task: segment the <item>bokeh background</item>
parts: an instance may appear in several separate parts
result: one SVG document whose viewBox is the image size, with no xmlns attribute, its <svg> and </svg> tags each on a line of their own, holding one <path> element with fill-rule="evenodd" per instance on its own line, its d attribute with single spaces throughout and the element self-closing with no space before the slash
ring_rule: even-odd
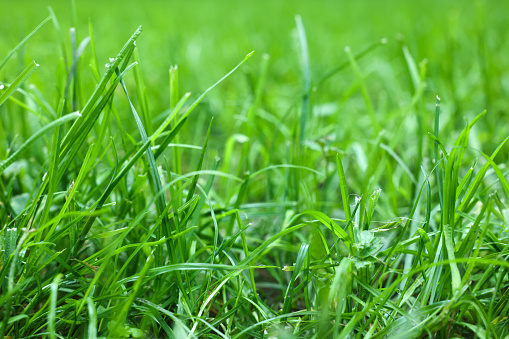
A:
<svg viewBox="0 0 509 339">
<path fill-rule="evenodd" d="M 63 61 L 62 40 L 69 50 L 69 27 L 76 27 L 78 43 L 89 34 L 89 26 L 93 27 L 97 57 L 101 66 L 115 55 L 138 26 L 142 24 L 144 30 L 137 43 L 150 104 L 151 115 L 155 117 L 169 107 L 168 72 L 171 65 L 179 65 L 180 93 L 189 92 L 196 97 L 235 66 L 250 51 L 256 51 L 251 59 L 205 98 L 188 127 L 182 131 L 180 142 L 200 146 L 211 117 L 215 118 L 212 131 L 211 146 L 205 165 L 210 167 L 216 154 L 224 158 L 228 140 L 240 145 L 243 139 L 235 136 L 246 134 L 246 117 L 260 80 L 265 56 L 270 57 L 257 115 L 260 119 L 256 137 L 259 147 L 250 149 L 263 155 L 251 154 L 251 165 L 231 163 L 236 174 L 274 164 L 289 162 L 287 148 L 299 124 L 300 106 L 295 103 L 303 88 L 301 51 L 296 31 L 295 16 L 301 15 L 309 47 L 311 80 L 313 84 L 329 71 L 349 60 L 344 47 L 349 46 L 354 54 L 384 38 L 388 41 L 358 60 L 358 67 L 378 121 L 393 149 L 418 177 L 422 164 L 429 171 L 433 141 L 426 137 L 419 141 L 417 137 L 433 130 L 436 94 L 442 98 L 440 138 L 449 148 L 468 121 L 487 108 L 488 113 L 471 133 L 470 145 L 489 154 L 507 135 L 508 120 L 509 66 L 507 35 L 509 4 L 503 1 L 355 1 L 148 1 L 2 1 L 0 5 L 0 55 L 5 55 L 29 32 L 49 14 L 48 6 L 55 12 L 61 31 L 61 36 L 52 22 L 47 23 L 8 64 L 0 73 L 1 80 L 8 83 L 33 59 L 41 65 L 30 81 L 53 106 L 57 87 L 54 80 Z M 332 174 L 335 164 L 325 151 L 342 152 L 353 161 L 346 166 L 353 172 L 364 169 L 363 157 L 376 138 L 358 77 L 349 65 L 320 85 L 311 95 L 311 116 L 307 129 L 307 145 L 311 152 L 312 168 L 330 168 Z M 82 101 L 89 96 L 95 81 L 87 67 L 93 55 L 88 45 L 80 62 L 81 72 Z M 418 72 L 422 72 L 426 86 L 417 103 L 411 103 L 416 90 L 404 49 L 413 59 Z M 5 147 L 26 128 L 4 114 Z M 409 202 L 412 195 L 402 188 L 411 184 L 401 170 L 391 178 Z M 136 128 L 124 100 L 117 100 L 122 124 Z M 200 152 L 190 151 L 182 167 L 191 171 Z M 274 158 L 270 160 L 262 153 L 273 147 Z M 507 159 L 508 151 L 504 148 L 497 159 Z M 480 154 L 471 153 L 465 162 L 473 161 Z M 353 174 L 350 180 L 354 187 L 359 180 Z M 125 80 L 133 85 L 133 76 Z M 416 155 L 422 147 L 422 158 Z M 274 138 L 274 129 L 281 130 Z"/>
</svg>

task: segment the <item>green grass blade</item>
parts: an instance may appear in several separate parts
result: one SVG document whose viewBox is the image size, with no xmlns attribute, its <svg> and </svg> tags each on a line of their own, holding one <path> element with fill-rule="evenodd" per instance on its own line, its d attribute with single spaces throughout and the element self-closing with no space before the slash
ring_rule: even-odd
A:
<svg viewBox="0 0 509 339">
<path fill-rule="evenodd" d="M 440 166 L 437 166 L 439 164 L 439 154 L 438 149 L 439 129 L 440 105 L 440 99 L 437 94 L 436 101 L 435 119 L 434 132 L 436 139 L 434 145 L 435 164 L 436 168 L 436 177 L 441 208 L 443 211 L 443 185 L 442 170 Z"/>
<path fill-rule="evenodd" d="M 301 271 L 304 265 L 304 262 L 306 258 L 309 247 L 309 243 L 303 243 L 301 246 L 297 256 L 296 263 L 293 271 L 292 276 L 287 288 L 284 298 L 284 302 L 282 311 L 284 315 L 289 312 L 290 308 L 293 298 L 293 294 L 295 293 L 294 286 L 295 282 Z"/>
<path fill-rule="evenodd" d="M 59 126 L 64 123 L 75 119 L 81 116 L 79 112 L 75 112 L 62 117 L 46 125 L 34 134 L 14 153 L 6 159 L 0 162 L 0 174 L 24 153 L 31 144 L 35 142 L 39 138 L 43 136 L 46 132 L 54 128 Z"/>
<path fill-rule="evenodd" d="M 100 82 L 96 87 L 93 93 L 81 111 L 82 117 L 75 122 L 63 139 L 61 143 L 62 154 L 67 154 L 70 148 L 74 143 L 76 135 L 82 135 L 82 133 L 77 133 L 78 129 L 86 128 L 90 129 L 92 127 L 86 127 L 93 125 L 98 115 L 95 118 L 89 119 L 90 112 L 92 112 L 95 105 L 99 99 L 104 93 L 108 82 L 122 62 L 127 62 L 128 60 L 127 56 L 131 54 L 134 48 L 134 43 L 141 33 L 143 28 L 140 26 L 128 40 L 115 59 L 109 63 L 107 70 Z"/>
<path fill-rule="evenodd" d="M 154 262 L 154 258 L 153 253 L 149 255 L 143 268 L 139 274 L 127 300 L 123 305 L 120 312 L 116 317 L 116 319 L 110 330 L 109 335 L 114 335 L 114 336 L 123 334 L 123 328 L 118 328 L 124 324 L 127 315 L 141 286 L 146 274 L 151 267 Z"/>
<path fill-rule="evenodd" d="M 209 125 L 209 126 L 204 143 L 202 147 L 202 148 L 200 156 L 195 172 L 197 172 L 201 171 L 205 154 L 207 147 L 210 135 L 213 119 L 212 119 Z M 186 198 L 186 202 L 190 201 L 194 194 L 199 177 L 199 175 L 197 175 L 193 177 L 191 185 Z"/>
<path fill-rule="evenodd" d="M 310 113 L 310 100 L 311 78 L 310 63 L 309 52 L 305 29 L 302 20 L 301 16 L 297 15 L 295 19 L 300 46 L 301 50 L 302 68 L 302 76 L 303 80 L 302 91 L 303 95 L 302 100 L 302 105 L 300 123 L 300 130 L 299 139 L 301 144 L 306 139 L 307 123 Z"/>
<path fill-rule="evenodd" d="M 48 313 L 48 325 L 49 337 L 52 339 L 57 339 L 55 324 L 56 316 L 56 308 L 58 297 L 58 286 L 63 277 L 63 274 L 57 274 L 53 280 L 51 287 L 51 296 L 50 309 Z"/>
<path fill-rule="evenodd" d="M 336 157 L 336 161 L 337 169 L 339 180 L 343 207 L 345 215 L 345 218 L 346 222 L 349 222 L 351 214 L 350 211 L 349 199 L 348 188 L 346 182 L 346 178 L 342 162 L 339 154 L 337 154 Z M 353 229 L 349 229 L 349 233 L 353 235 Z"/>
<path fill-rule="evenodd" d="M 0 108 L 4 103 L 22 84 L 25 80 L 31 76 L 32 74 L 39 66 L 35 61 L 32 61 L 24 70 L 15 80 L 12 84 L 8 86 L 5 90 L 0 96 Z"/>
<path fill-rule="evenodd" d="M 31 37 L 45 24 L 50 20 L 51 20 L 52 16 L 50 15 L 45 19 L 32 31 L 26 36 L 23 39 L 7 56 L 2 62 L 0 65 L 0 70 L 3 68 L 12 55 L 24 45 L 27 40 Z"/>
</svg>

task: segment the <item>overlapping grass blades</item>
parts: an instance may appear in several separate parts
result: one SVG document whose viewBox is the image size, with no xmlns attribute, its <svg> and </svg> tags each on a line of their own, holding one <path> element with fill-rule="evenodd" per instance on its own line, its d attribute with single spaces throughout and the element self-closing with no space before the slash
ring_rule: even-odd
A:
<svg viewBox="0 0 509 339">
<path fill-rule="evenodd" d="M 181 80 L 192 71 L 200 74 L 200 64 L 172 66 L 164 81 L 157 81 L 143 40 L 136 46 L 141 26 L 101 73 L 97 49 L 105 37 L 94 35 L 91 18 L 88 22 L 88 37 L 83 37 L 76 5 L 71 1 L 71 21 L 79 27 L 69 29 L 69 40 L 53 12 L 52 18 L 62 52 L 54 98 L 45 98 L 47 92 L 23 85 L 36 80 L 34 62 L 19 76 L 6 60 L 1 66 L 15 80 L 0 93 L 2 115 L 15 130 L 7 132 L 4 161 L 0 163 L 0 282 L 0 337 L 58 337 L 291 338 L 400 338 L 481 336 L 505 339 L 508 333 L 509 276 L 506 202 L 509 190 L 503 155 L 507 155 L 505 134 L 488 155 L 470 146 L 482 139 L 491 113 L 483 112 L 464 125 L 454 117 L 464 111 L 451 112 L 449 93 L 433 105 L 428 87 L 437 75 L 434 60 L 417 62 L 415 45 L 407 42 L 388 45 L 377 37 L 358 53 L 340 46 L 342 62 L 314 80 L 314 74 L 324 67 L 314 61 L 315 35 L 307 15 L 296 19 L 298 46 L 289 54 L 295 62 L 281 63 L 279 55 L 264 55 L 222 86 L 218 85 L 250 58 L 252 53 L 194 100 L 180 87 L 197 85 Z M 21 143 L 13 134 L 18 132 L 18 110 L 30 110 L 41 121 L 31 121 Z M 218 96 L 199 106 L 216 85 Z M 290 95 L 276 97 L 279 85 Z M 398 86 L 402 69 L 408 83 Z M 282 67 L 282 78 L 272 77 Z M 332 77 L 342 70 L 341 79 Z"/>
</svg>

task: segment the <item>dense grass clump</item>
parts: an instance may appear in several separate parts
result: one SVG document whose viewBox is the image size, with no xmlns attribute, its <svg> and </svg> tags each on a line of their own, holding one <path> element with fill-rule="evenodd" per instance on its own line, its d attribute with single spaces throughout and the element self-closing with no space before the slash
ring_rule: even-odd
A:
<svg viewBox="0 0 509 339">
<path fill-rule="evenodd" d="M 113 4 L 76 3 L 71 0 L 69 8 L 50 8 L 46 20 L 40 3 L 18 2 L 2 4 L 0 60 L 0 338 L 397 338 L 454 337 L 509 338 L 509 259 L 507 140 L 508 83 L 503 4 L 495 10 L 482 0 L 470 6 L 452 2 L 429 7 L 395 0 L 390 5 L 370 4 L 371 8 L 356 4 L 261 2 L 256 5 L 219 2 L 154 2 L 146 6 L 127 0 L 121 13 Z"/>
</svg>

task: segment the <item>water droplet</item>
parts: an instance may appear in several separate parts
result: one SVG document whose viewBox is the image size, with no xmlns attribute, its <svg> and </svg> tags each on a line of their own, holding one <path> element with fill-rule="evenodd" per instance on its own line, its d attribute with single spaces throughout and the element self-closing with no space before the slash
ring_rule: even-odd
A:
<svg viewBox="0 0 509 339">
<path fill-rule="evenodd" d="M 0 85 L 0 90 L 4 89 L 4 85 Z"/>
</svg>

